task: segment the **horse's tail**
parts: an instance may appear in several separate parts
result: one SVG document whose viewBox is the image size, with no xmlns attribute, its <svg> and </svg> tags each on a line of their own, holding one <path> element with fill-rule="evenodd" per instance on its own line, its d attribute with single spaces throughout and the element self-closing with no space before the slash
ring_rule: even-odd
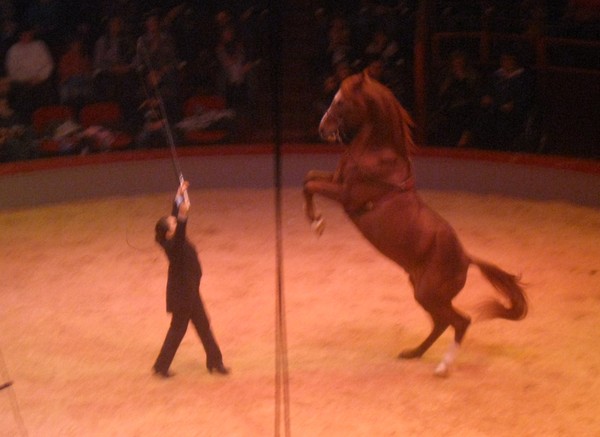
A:
<svg viewBox="0 0 600 437">
<path fill-rule="evenodd" d="M 482 319 L 501 318 L 517 321 L 523 319 L 526 315 L 528 311 L 528 307 L 526 295 L 522 284 L 519 277 L 511 274 L 490 263 L 476 259 L 472 259 L 472 263 L 478 267 L 486 279 L 503 295 L 510 301 L 510 306 L 506 307 L 500 302 L 496 300 L 491 300 L 482 304 L 480 308 Z"/>
</svg>

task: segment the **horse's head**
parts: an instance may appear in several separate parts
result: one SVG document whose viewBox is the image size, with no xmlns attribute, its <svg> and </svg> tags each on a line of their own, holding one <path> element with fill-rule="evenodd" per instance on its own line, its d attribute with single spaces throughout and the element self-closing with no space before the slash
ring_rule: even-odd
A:
<svg viewBox="0 0 600 437">
<path fill-rule="evenodd" d="M 328 141 L 338 141 L 344 144 L 371 147 L 375 147 L 389 144 L 401 154 L 405 156 L 415 148 L 411 130 L 413 123 L 408 113 L 401 105 L 389 89 L 364 73 L 359 73 L 346 78 L 342 83 L 331 104 L 321 121 L 319 127 L 319 132 L 322 138 Z"/>
</svg>

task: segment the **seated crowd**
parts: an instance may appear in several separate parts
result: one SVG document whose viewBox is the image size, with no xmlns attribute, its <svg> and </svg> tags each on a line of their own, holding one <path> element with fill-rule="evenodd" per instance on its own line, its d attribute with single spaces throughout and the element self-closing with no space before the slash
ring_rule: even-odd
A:
<svg viewBox="0 0 600 437">
<path fill-rule="evenodd" d="M 429 140 L 431 144 L 445 146 L 474 146 L 487 149 L 535 152 L 540 140 L 539 117 L 535 100 L 535 86 L 533 73 L 523 65 L 518 51 L 508 48 L 500 52 L 497 67 L 486 74 L 474 67 L 468 55 L 462 51 L 455 51 L 450 54 L 447 65 L 440 74 L 435 96 L 434 108 L 431 112 L 428 126 Z"/>
<path fill-rule="evenodd" d="M 207 141 L 218 141 L 233 137 L 241 128 L 252 104 L 252 79 L 259 62 L 259 53 L 254 51 L 247 31 L 250 20 L 257 19 L 257 11 L 251 8 L 237 20 L 229 11 L 222 11 L 208 19 L 194 14 L 195 9 L 185 3 L 166 10 L 153 9 L 143 14 L 138 31 L 125 14 L 114 13 L 106 17 L 101 30 L 94 36 L 87 25 L 80 24 L 59 36 L 47 37 L 38 24 L 24 18 L 15 27 L 12 39 L 5 37 L 0 84 L 0 161 L 20 160 L 55 154 L 79 154 L 127 147 L 134 148 L 165 147 L 171 140 L 180 143 L 193 139 L 202 142 L 201 136 L 187 135 L 199 130 L 213 130 L 224 134 L 207 136 Z M 210 34 L 203 37 L 199 33 L 208 29 Z"/>
<path fill-rule="evenodd" d="M 60 26 L 50 26 L 24 15 L 16 27 L 3 10 L 2 54 L 0 88 L 0 161 L 23 159 L 44 155 L 42 144 L 50 138 L 55 144 L 54 153 L 78 153 L 115 148 L 110 139 L 121 147 L 143 148 L 165 146 L 170 136 L 179 144 L 216 141 L 226 138 L 249 139 L 247 134 L 256 126 L 260 84 L 268 77 L 261 61 L 268 55 L 268 10 L 239 2 L 237 14 L 225 9 L 199 11 L 199 3 L 165 1 L 161 11 L 155 9 L 142 13 L 138 2 L 119 2 L 89 19 L 60 33 Z M 448 52 L 446 68 L 431 74 L 426 141 L 432 145 L 477 147 L 504 150 L 535 151 L 539 138 L 534 76 L 517 51 L 509 49 L 497 54 L 496 65 L 480 65 L 463 51 Z M 313 57 L 311 83 L 321 84 L 316 93 L 304 93 L 314 99 L 311 126 L 316 126 L 344 77 L 361 70 L 386 85 L 409 111 L 413 111 L 413 56 L 417 2 L 413 0 L 320 0 L 307 41 L 316 43 L 307 49 Z M 510 0 L 511 7 L 500 1 L 477 2 L 446 0 L 436 2 L 432 26 L 438 31 L 479 30 L 486 20 L 490 29 L 531 35 L 541 31 L 541 18 L 546 14 L 549 34 L 598 29 L 573 12 L 583 0 L 567 0 L 569 7 L 540 9 L 542 3 L 525 0 Z M 119 114 L 101 117 L 106 123 L 99 125 L 81 118 L 82 111 L 97 102 L 117 103 Z M 55 105 L 69 107 L 69 117 L 39 126 L 35 112 L 40 108 Z M 59 4 L 58 0 L 30 0 L 38 8 Z M 94 0 L 81 0 L 80 10 L 94 10 Z M 218 131 L 215 135 L 192 135 L 206 129 Z M 94 32 L 89 22 L 95 20 L 103 24 Z M 200 94 L 212 97 L 204 102 L 193 100 Z M 131 140 L 116 141 L 126 133 Z M 121 11 L 115 5 L 128 6 Z"/>
<path fill-rule="evenodd" d="M 450 53 L 447 67 L 434 76 L 431 82 L 431 99 L 427 128 L 428 144 L 443 146 L 475 147 L 500 150 L 523 150 L 534 151 L 536 139 L 532 124 L 535 113 L 533 77 L 530 70 L 525 68 L 517 50 L 506 48 L 498 57 L 498 64 L 489 71 L 475 68 L 466 53 L 459 51 Z M 359 13 L 332 16 L 324 21 L 326 25 L 316 63 L 317 76 L 322 83 L 321 94 L 314 106 L 317 120 L 323 115 L 343 79 L 354 72 L 365 71 L 373 78 L 386 85 L 406 108 L 413 110 L 412 43 L 409 36 L 413 34 L 410 23 L 414 23 L 414 10 L 409 8 L 391 8 L 380 6 L 370 11 L 363 8 Z"/>
</svg>

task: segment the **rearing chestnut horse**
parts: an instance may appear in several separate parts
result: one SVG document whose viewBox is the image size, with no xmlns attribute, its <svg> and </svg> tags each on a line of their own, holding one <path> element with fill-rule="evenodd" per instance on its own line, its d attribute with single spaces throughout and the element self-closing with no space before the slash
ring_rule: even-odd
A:
<svg viewBox="0 0 600 437">
<path fill-rule="evenodd" d="M 314 204 L 313 195 L 318 194 L 340 202 L 348 216 L 368 241 L 383 254 L 399 265 L 408 273 L 415 299 L 431 316 L 433 327 L 428 337 L 415 348 L 402 351 L 399 358 L 417 358 L 422 356 L 450 325 L 454 330 L 454 341 L 434 372 L 437 376 L 446 376 L 455 358 L 471 319 L 456 309 L 451 302 L 465 286 L 469 264 L 475 264 L 489 281 L 509 302 L 508 307 L 494 299 L 482 305 L 482 317 L 521 320 L 527 313 L 526 297 L 518 278 L 489 263 L 475 258 L 466 253 L 450 224 L 424 203 L 416 190 L 410 154 L 415 149 L 410 116 L 388 89 L 363 72 L 349 77 L 344 81 L 320 123 L 319 132 L 323 139 L 344 143 L 345 149 L 335 172 L 309 171 L 304 181 L 305 213 L 319 234 L 323 232 L 323 221 Z"/>
</svg>

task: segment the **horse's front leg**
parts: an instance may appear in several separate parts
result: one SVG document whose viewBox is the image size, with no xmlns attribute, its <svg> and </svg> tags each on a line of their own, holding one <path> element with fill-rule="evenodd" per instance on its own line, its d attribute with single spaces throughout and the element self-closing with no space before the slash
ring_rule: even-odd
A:
<svg viewBox="0 0 600 437">
<path fill-rule="evenodd" d="M 312 170 L 307 173 L 305 178 L 303 191 L 304 197 L 304 210 L 307 217 L 311 221 L 311 226 L 319 236 L 323 233 L 325 225 L 320 212 L 316 208 L 314 201 L 314 195 L 319 194 L 334 200 L 340 201 L 341 185 L 334 180 L 335 174 L 331 172 Z"/>
</svg>

